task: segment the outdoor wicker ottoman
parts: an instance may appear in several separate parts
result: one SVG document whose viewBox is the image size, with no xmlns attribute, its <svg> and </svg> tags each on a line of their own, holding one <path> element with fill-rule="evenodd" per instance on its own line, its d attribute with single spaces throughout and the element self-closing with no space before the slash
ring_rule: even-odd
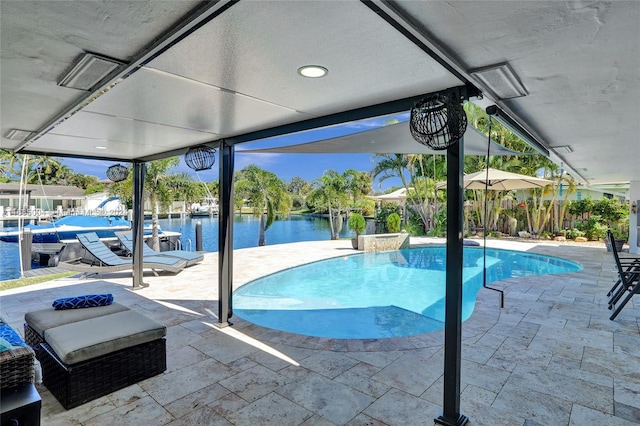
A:
<svg viewBox="0 0 640 426">
<path fill-rule="evenodd" d="M 37 356 L 42 365 L 44 384 L 65 408 L 69 409 L 163 372 L 166 368 L 166 327 L 137 312 L 128 309 L 118 312 L 73 322 L 44 330 L 43 340 L 39 344 Z"/>
<path fill-rule="evenodd" d="M 45 343 L 44 336 L 46 330 L 64 325 L 89 319 L 108 315 L 119 312 L 130 310 L 125 306 L 114 301 L 111 305 L 79 309 L 58 310 L 51 308 L 28 312 L 25 315 L 24 333 L 26 342 L 36 353 L 36 358 L 40 359 L 38 353 L 40 343 Z"/>
</svg>

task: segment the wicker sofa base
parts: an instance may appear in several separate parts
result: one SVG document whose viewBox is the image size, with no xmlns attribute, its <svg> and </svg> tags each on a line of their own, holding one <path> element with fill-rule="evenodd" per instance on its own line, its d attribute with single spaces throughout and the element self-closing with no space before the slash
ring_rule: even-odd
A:
<svg viewBox="0 0 640 426">
<path fill-rule="evenodd" d="M 28 323 L 24 323 L 24 328 L 25 342 L 33 349 L 35 353 L 35 357 L 40 360 L 39 356 L 40 350 L 40 344 L 45 342 L 44 341 L 41 336 L 34 330 L 30 327 Z"/>
<path fill-rule="evenodd" d="M 127 348 L 96 358 L 71 365 L 64 364 L 47 343 L 41 343 L 37 352 L 43 369 L 43 383 L 65 408 L 69 409 L 128 386 L 150 377 L 161 373 L 166 370 L 166 340 L 162 338 L 150 342 Z"/>
</svg>

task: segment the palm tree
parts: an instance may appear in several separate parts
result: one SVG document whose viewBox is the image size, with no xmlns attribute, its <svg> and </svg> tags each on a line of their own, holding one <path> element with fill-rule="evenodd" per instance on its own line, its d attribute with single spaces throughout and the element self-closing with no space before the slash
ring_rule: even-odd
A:
<svg viewBox="0 0 640 426">
<path fill-rule="evenodd" d="M 291 198 L 287 191 L 286 184 L 273 173 L 262 169 L 253 164 L 244 168 L 238 173 L 235 185 L 235 191 L 238 196 L 247 199 L 255 217 L 260 217 L 260 225 L 258 245 L 263 247 L 266 243 L 265 233 L 271 225 L 275 219 L 276 213 L 287 213 L 291 207 Z"/>
<path fill-rule="evenodd" d="M 12 151 L 0 149 L 0 179 L 6 180 L 8 183 L 20 175 L 19 166 L 22 162 L 21 156 Z"/>
<path fill-rule="evenodd" d="M 370 173 L 358 171 L 354 169 L 348 169 L 342 174 L 345 180 L 345 184 L 350 193 L 353 204 L 356 205 L 361 198 L 371 192 L 372 188 L 372 178 Z"/>
<path fill-rule="evenodd" d="M 172 157 L 153 161 L 147 163 L 145 178 L 145 189 L 149 197 L 152 208 L 152 248 L 157 251 L 160 251 L 158 232 L 158 214 L 161 206 L 168 206 L 173 200 L 173 193 L 168 183 L 169 179 L 168 171 L 175 167 L 179 164 L 179 157 Z"/>
<path fill-rule="evenodd" d="M 169 174 L 165 176 L 165 183 L 172 195 L 172 201 L 195 201 L 202 198 L 202 187 L 200 183 L 196 181 L 191 174 L 184 172 Z"/>
<path fill-rule="evenodd" d="M 348 196 L 349 188 L 347 184 L 346 173 L 342 175 L 334 170 L 328 170 L 318 179 L 314 183 L 315 189 L 308 195 L 309 203 L 316 206 L 316 210 L 321 209 L 328 212 L 331 236 L 332 240 L 338 239 L 342 226 L 343 219 L 341 214 L 348 203 Z"/>
<path fill-rule="evenodd" d="M 58 174 L 63 166 L 61 162 L 57 158 L 46 155 L 42 155 L 38 156 L 30 157 L 28 162 L 27 183 L 34 184 L 58 184 Z M 66 172 L 70 170 L 67 166 L 66 170 L 62 168 L 62 172 Z"/>
<path fill-rule="evenodd" d="M 400 154 L 380 154 L 373 157 L 382 159 L 374 167 L 371 173 L 372 177 L 379 177 L 380 182 L 392 177 L 399 177 L 407 193 L 407 199 L 403 208 L 403 222 L 407 222 L 407 211 L 408 207 L 418 215 L 425 231 L 429 229 L 430 219 L 436 213 L 430 209 L 430 199 L 436 200 L 435 183 L 436 175 L 442 171 L 442 163 L 427 155 L 421 154 L 408 155 Z M 431 175 L 435 176 L 432 181 Z M 407 174 L 410 180 L 407 181 Z"/>
<path fill-rule="evenodd" d="M 395 177 L 400 177 L 403 187 L 408 188 L 408 184 L 406 180 L 406 175 L 408 167 L 408 161 L 407 156 L 400 154 L 375 154 L 373 157 L 374 161 L 378 159 L 380 160 L 375 163 L 374 167 L 370 173 L 373 179 L 379 177 L 379 182 L 381 183 L 387 179 Z"/>
</svg>

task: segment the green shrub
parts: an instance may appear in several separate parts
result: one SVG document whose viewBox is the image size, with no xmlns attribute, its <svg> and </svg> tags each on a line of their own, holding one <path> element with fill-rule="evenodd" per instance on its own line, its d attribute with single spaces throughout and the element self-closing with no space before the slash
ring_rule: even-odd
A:
<svg viewBox="0 0 640 426">
<path fill-rule="evenodd" d="M 543 231 L 539 233 L 539 238 L 544 240 L 548 240 L 552 239 L 553 235 L 551 232 L 547 231 Z"/>
<path fill-rule="evenodd" d="M 435 215 L 434 219 L 433 228 L 429 231 L 428 235 L 437 237 L 438 236 L 445 236 L 446 234 L 447 222 L 446 209 L 442 209 Z"/>
<path fill-rule="evenodd" d="M 402 228 L 406 232 L 413 236 L 422 236 L 426 235 L 425 225 L 420 215 L 412 209 L 407 209 L 407 218 Z"/>
<path fill-rule="evenodd" d="M 585 233 L 576 228 L 572 228 L 574 229 L 569 229 L 565 230 L 565 234 L 566 238 L 570 240 L 574 240 L 578 237 L 584 237 Z"/>
<path fill-rule="evenodd" d="M 592 215 L 588 220 L 584 226 L 585 237 L 589 240 L 594 241 L 605 238 L 607 229 L 607 226 L 601 223 L 600 224 L 601 218 L 597 215 Z"/>
<path fill-rule="evenodd" d="M 396 233 L 400 231 L 401 221 L 401 220 L 400 216 L 396 213 L 391 213 L 387 218 L 387 223 L 386 221 L 387 228 L 390 233 Z"/>
<path fill-rule="evenodd" d="M 357 235 L 364 233 L 366 229 L 366 222 L 363 216 L 359 213 L 353 213 L 349 216 L 348 223 L 349 229 L 353 231 Z"/>
<path fill-rule="evenodd" d="M 592 212 L 594 206 L 594 202 L 592 198 L 581 199 L 583 200 L 572 201 L 568 208 L 568 212 L 573 216 L 581 216 L 587 213 Z"/>
</svg>

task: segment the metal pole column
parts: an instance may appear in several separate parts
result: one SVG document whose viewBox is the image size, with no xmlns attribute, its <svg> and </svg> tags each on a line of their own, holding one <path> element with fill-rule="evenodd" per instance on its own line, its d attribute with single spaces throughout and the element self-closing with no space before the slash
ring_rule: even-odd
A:
<svg viewBox="0 0 640 426">
<path fill-rule="evenodd" d="M 134 249 L 133 254 L 133 289 L 138 289 L 149 286 L 143 282 L 143 249 L 144 239 L 143 235 L 144 213 L 144 185 L 146 170 L 146 164 L 142 162 L 134 162 L 133 167 L 133 206 L 132 229 L 133 245 Z"/>
<path fill-rule="evenodd" d="M 446 264 L 445 326 L 444 347 L 444 375 L 443 414 L 434 420 L 435 424 L 450 426 L 463 426 L 468 422 L 468 418 L 460 413 L 461 336 L 462 294 L 463 242 L 463 143 L 463 137 L 458 142 L 447 149 L 447 231 Z"/>
<path fill-rule="evenodd" d="M 218 242 L 218 293 L 219 297 L 218 308 L 218 327 L 224 327 L 231 325 L 229 318 L 233 316 L 232 304 L 233 262 L 233 207 L 234 203 L 233 192 L 234 154 L 235 150 L 233 145 L 229 144 L 223 140 L 220 146 L 220 154 L 219 193 L 220 195 L 218 221 L 219 221 Z"/>
</svg>

